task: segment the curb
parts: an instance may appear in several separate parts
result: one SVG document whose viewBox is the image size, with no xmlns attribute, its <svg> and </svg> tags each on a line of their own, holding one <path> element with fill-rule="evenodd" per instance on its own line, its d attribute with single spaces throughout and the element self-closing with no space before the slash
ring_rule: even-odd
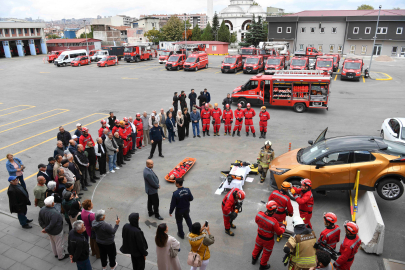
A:
<svg viewBox="0 0 405 270">
<path fill-rule="evenodd" d="M 372 73 L 377 73 L 385 75 L 386 78 L 375 78 L 371 72 L 369 76 L 370 78 L 370 79 L 382 81 L 387 81 L 392 80 L 392 77 L 385 73 L 381 72 L 374 72 Z"/>
</svg>

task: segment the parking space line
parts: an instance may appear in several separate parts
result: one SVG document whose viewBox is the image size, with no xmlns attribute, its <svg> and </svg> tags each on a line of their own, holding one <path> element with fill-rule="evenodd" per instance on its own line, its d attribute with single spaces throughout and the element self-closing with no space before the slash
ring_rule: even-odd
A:
<svg viewBox="0 0 405 270">
<path fill-rule="evenodd" d="M 144 69 L 147 70 L 158 68 L 161 68 L 159 65 L 158 67 L 155 67 Z"/>
<path fill-rule="evenodd" d="M 337 74 L 336 73 L 334 80 L 335 82 L 337 78 Z M 339 68 L 337 72 L 341 71 L 340 70 Z"/>
<path fill-rule="evenodd" d="M 22 111 L 30 109 L 35 107 L 37 106 L 23 105 L 19 105 L 22 106 L 29 106 L 31 107 L 20 110 L 5 114 L 1 115 L 0 116 L 0 117 L 8 115 Z"/>
<path fill-rule="evenodd" d="M 363 75 L 362 77 L 363 79 L 363 83 L 365 83 L 365 79 Z"/>
<path fill-rule="evenodd" d="M 31 118 L 50 112 L 57 110 L 62 110 L 60 109 L 55 109 L 48 111 L 38 114 L 28 117 L 14 121 L 6 124 L 0 125 L 0 127 L 1 127 L 15 123 L 21 121 Z"/>
<path fill-rule="evenodd" d="M 27 177 L 25 178 L 24 176 L 24 181 L 25 181 L 31 178 L 36 175 L 37 175 L 38 172 L 36 172 Z M 10 187 L 5 187 L 7 188 L 3 188 L 1 191 L 0 189 L 0 193 L 1 193 L 8 189 Z"/>
<path fill-rule="evenodd" d="M 42 73 L 51 73 L 49 72 L 39 72 Z"/>
<path fill-rule="evenodd" d="M 243 73 L 243 71 L 238 72 L 240 73 L 236 73 L 236 75 L 244 74 Z"/>
<path fill-rule="evenodd" d="M 134 78 L 122 77 L 122 79 L 130 79 L 137 80 L 139 78 Z"/>
<path fill-rule="evenodd" d="M 205 68 L 207 69 L 202 69 L 197 71 L 197 72 L 201 72 L 206 71 L 212 69 L 210 68 Z"/>
<path fill-rule="evenodd" d="M 385 73 L 381 72 L 374 72 L 377 73 L 383 74 L 388 78 L 377 78 L 376 80 L 384 81 L 391 80 L 392 80 L 392 77 Z"/>
<path fill-rule="evenodd" d="M 9 147 L 25 141 L 33 138 L 46 133 L 54 130 L 58 130 L 59 128 L 59 126 L 54 128 L 53 128 L 43 132 L 37 134 L 19 141 L 3 147 L 1 148 L 0 149 L 1 150 L 2 150 Z M 61 125 L 60 126 L 66 126 L 66 125 L 74 123 L 86 118 L 90 117 L 91 116 L 99 114 L 103 115 L 108 116 L 107 114 L 97 113 L 93 113 L 93 114 L 83 117 L 79 119 L 77 119 L 71 122 Z M 0 160 L 1 161 L 5 159 L 5 158 L 1 159 Z M 104 119 L 102 118 L 98 120 L 97 121 Z M 69 132 L 71 132 L 75 130 L 75 129 L 71 131 Z M 55 136 L 54 138 L 56 138 Z"/>
<path fill-rule="evenodd" d="M 30 105 L 18 105 L 13 107 L 12 107 L 0 110 L 1 111 L 7 110 L 18 107 L 25 106 L 32 106 Z"/>
<path fill-rule="evenodd" d="M 59 110 L 63 110 L 63 111 L 46 117 L 32 121 L 29 122 L 21 125 L 17 126 L 1 131 L 0 132 L 1 133 L 17 128 L 23 126 L 40 121 L 54 116 L 70 111 L 66 109 L 57 109 Z"/>
</svg>

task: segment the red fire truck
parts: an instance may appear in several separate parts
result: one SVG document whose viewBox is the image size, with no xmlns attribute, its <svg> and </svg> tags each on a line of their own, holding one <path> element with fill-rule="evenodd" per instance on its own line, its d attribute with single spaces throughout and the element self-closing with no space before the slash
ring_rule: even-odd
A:
<svg viewBox="0 0 405 270">
<path fill-rule="evenodd" d="M 318 52 L 314 47 L 305 47 L 307 48 L 303 51 L 297 51 L 293 54 L 296 56 L 300 56 L 313 57 L 323 56 L 323 54 L 322 52 Z"/>
<path fill-rule="evenodd" d="M 166 50 L 162 52 L 161 51 L 159 58 L 159 63 L 162 64 L 166 63 L 169 58 L 174 54 L 174 51 L 170 51 Z"/>
<path fill-rule="evenodd" d="M 185 54 L 177 54 L 170 56 L 170 58 L 166 61 L 166 65 L 165 66 L 166 70 L 177 70 L 182 69 L 186 58 Z"/>
<path fill-rule="evenodd" d="M 59 57 L 59 55 L 64 51 L 51 51 L 48 56 L 48 63 L 53 63 L 55 59 Z"/>
<path fill-rule="evenodd" d="M 364 63 L 362 59 L 358 58 L 348 58 L 344 60 L 342 67 L 341 76 L 341 80 L 347 79 L 360 81 L 362 74 Z"/>
<path fill-rule="evenodd" d="M 331 77 L 333 70 L 333 57 L 331 56 L 324 56 L 320 57 L 317 57 L 316 59 L 315 70 L 319 70 L 330 75 Z"/>
<path fill-rule="evenodd" d="M 258 74 L 261 72 L 259 71 L 264 71 L 264 61 L 263 56 L 247 56 L 243 67 L 243 72 L 244 74 L 249 73 L 254 73 Z"/>
<path fill-rule="evenodd" d="M 258 49 L 258 55 L 264 56 L 263 57 L 263 58 L 265 62 L 268 58 L 269 57 L 279 56 L 279 54 L 277 50 L 273 48 L 271 49 Z"/>
<path fill-rule="evenodd" d="M 290 68 L 288 69 L 293 70 L 308 70 L 309 68 L 309 61 L 308 57 L 295 56 L 291 58 Z"/>
<path fill-rule="evenodd" d="M 240 53 L 242 57 L 242 62 L 244 65 L 245 60 L 247 56 L 253 56 L 258 54 L 258 49 L 256 48 L 252 45 L 253 46 L 241 48 L 241 53 Z"/>
<path fill-rule="evenodd" d="M 284 71 L 276 71 L 274 75 L 264 75 L 260 74 L 252 77 L 249 81 L 233 90 L 232 97 L 232 101 L 240 104 L 245 108 L 247 103 L 260 106 L 266 105 L 283 106 L 293 107 L 294 111 L 300 113 L 304 112 L 307 108 L 324 109 L 328 110 L 328 100 L 330 92 L 331 81 L 331 77 L 320 71 L 294 71 L 286 70 Z"/>
<path fill-rule="evenodd" d="M 128 63 L 133 61 L 135 62 L 139 62 L 142 60 L 151 60 L 152 57 L 156 57 L 157 53 L 156 50 L 152 50 L 149 46 L 140 45 L 142 46 L 126 46 L 124 50 L 124 60 Z"/>
<path fill-rule="evenodd" d="M 334 65 L 333 70 L 334 72 L 338 71 L 339 67 L 340 58 L 340 54 L 326 54 L 323 56 L 331 56 L 333 57 Z"/>
<path fill-rule="evenodd" d="M 275 74 L 273 73 L 277 70 L 283 70 L 287 69 L 287 65 L 285 62 L 285 57 L 283 56 L 273 56 L 268 58 L 265 66 L 265 74 Z"/>
<path fill-rule="evenodd" d="M 243 69 L 242 58 L 242 56 L 240 55 L 227 55 L 221 65 L 221 71 L 222 73 L 226 73 L 230 72 L 237 73 L 238 71 Z"/>
<path fill-rule="evenodd" d="M 198 70 L 204 68 L 208 68 L 208 56 L 205 52 L 201 51 L 196 51 L 188 57 L 184 63 L 183 68 L 184 71 L 191 70 L 197 71 Z"/>
</svg>

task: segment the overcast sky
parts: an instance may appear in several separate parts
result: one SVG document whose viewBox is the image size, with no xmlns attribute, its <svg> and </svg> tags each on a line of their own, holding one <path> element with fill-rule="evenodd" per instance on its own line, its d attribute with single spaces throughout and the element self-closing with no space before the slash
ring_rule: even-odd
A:
<svg viewBox="0 0 405 270">
<path fill-rule="evenodd" d="M 108 16 L 120 14 L 137 17 L 142 14 L 162 14 L 185 13 L 206 13 L 207 0 L 177 0 L 169 3 L 167 0 L 153 0 L 153 6 L 150 1 L 106 0 L 71 0 L 67 1 L 53 0 L 0 0 L 0 17 L 27 18 L 25 17 L 40 18 L 46 20 L 56 20 L 64 18 L 68 19 L 73 18 L 95 18 L 99 15 L 103 16 Z M 310 9 L 314 10 L 325 9 L 340 9 L 351 10 L 364 3 L 372 5 L 376 10 L 381 3 L 384 9 L 391 9 L 395 7 L 399 7 L 405 9 L 405 0 L 386 0 L 382 1 L 370 0 L 347 0 L 343 1 L 339 0 L 330 0 L 326 1 L 312 0 L 266 0 L 256 0 L 264 9 L 269 5 L 285 9 L 288 12 L 296 12 Z M 230 0 L 214 0 L 214 11 L 219 12 L 229 4 Z"/>
</svg>

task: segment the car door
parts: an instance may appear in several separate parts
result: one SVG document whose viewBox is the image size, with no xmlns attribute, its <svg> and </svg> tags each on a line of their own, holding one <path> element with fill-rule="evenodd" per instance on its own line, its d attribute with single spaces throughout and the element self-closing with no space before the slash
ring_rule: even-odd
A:
<svg viewBox="0 0 405 270">
<path fill-rule="evenodd" d="M 373 190 L 376 179 L 375 178 L 380 172 L 386 168 L 387 164 L 380 162 L 381 161 L 376 162 L 376 159 L 373 154 L 368 151 L 357 151 L 353 151 L 353 158 L 351 163 L 350 174 L 350 184 L 353 189 L 356 181 L 356 177 L 358 169 L 360 171 L 359 184 L 359 188 L 367 190 Z"/>
</svg>

